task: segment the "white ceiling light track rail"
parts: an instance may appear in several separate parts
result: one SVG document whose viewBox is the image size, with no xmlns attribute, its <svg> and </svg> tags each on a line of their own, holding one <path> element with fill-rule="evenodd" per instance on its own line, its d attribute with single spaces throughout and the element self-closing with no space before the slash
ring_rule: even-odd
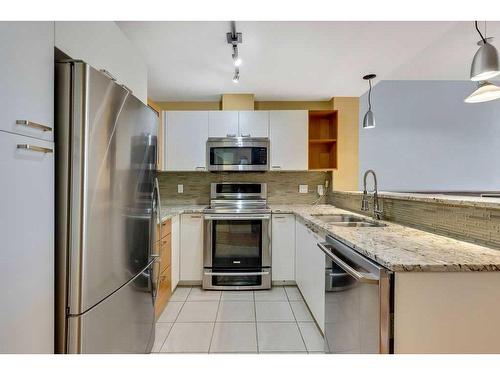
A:
<svg viewBox="0 0 500 375">
<path fill-rule="evenodd" d="M 491 37 L 486 37 L 486 22 L 485 25 L 485 35 L 482 34 L 478 26 L 478 22 L 475 20 L 475 28 L 481 38 L 477 44 L 480 46 L 475 55 L 472 62 L 470 76 L 471 81 L 477 82 L 477 89 L 464 100 L 467 103 L 477 103 L 490 101 L 500 98 L 500 87 L 497 86 L 489 82 L 488 80 L 497 76 L 500 74 L 500 67 L 498 53 L 496 49 L 491 43 L 494 39 Z"/>
<path fill-rule="evenodd" d="M 232 46 L 232 56 L 233 62 L 235 69 L 232 81 L 238 84 L 240 76 L 239 72 L 239 68 L 242 63 L 240 56 L 239 58 L 238 44 L 242 44 L 242 33 L 236 32 L 236 25 L 235 21 L 231 21 L 231 31 L 226 34 L 227 43 Z"/>
</svg>

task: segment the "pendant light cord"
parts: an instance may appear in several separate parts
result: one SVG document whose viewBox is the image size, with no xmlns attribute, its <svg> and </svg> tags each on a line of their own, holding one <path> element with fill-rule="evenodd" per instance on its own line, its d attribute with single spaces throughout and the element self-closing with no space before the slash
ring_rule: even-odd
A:
<svg viewBox="0 0 500 375">
<path fill-rule="evenodd" d="M 482 34 L 478 27 L 478 21 L 475 21 L 475 27 L 481 38 L 484 44 L 488 43 L 487 42 L 483 35 Z"/>
<path fill-rule="evenodd" d="M 371 78 L 369 81 L 369 93 L 368 100 L 369 106 L 369 110 L 371 110 L 371 89 L 372 91 Z"/>
</svg>

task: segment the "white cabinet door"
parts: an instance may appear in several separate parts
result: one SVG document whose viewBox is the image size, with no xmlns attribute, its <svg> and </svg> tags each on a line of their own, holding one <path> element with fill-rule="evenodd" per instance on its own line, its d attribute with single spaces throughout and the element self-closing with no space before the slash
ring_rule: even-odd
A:
<svg viewBox="0 0 500 375">
<path fill-rule="evenodd" d="M 0 240 L 0 299 L 2 306 L 0 310 L 0 353 L 53 353 L 54 349 L 54 154 L 40 151 L 18 148 L 18 145 L 28 145 L 54 150 L 54 143 L 0 131 Z"/>
<path fill-rule="evenodd" d="M 242 137 L 269 137 L 269 111 L 239 111 L 239 135 Z"/>
<path fill-rule="evenodd" d="M 239 135 L 238 128 L 238 111 L 209 111 L 208 119 L 209 125 L 209 137 L 236 137 Z"/>
<path fill-rule="evenodd" d="M 40 139 L 53 141 L 54 100 L 54 22 L 0 22 L 0 100 L 2 107 L 0 114 L 0 130 L 26 135 Z M 19 121 L 29 121 L 31 126 L 15 123 Z M 50 129 L 35 126 L 37 124 L 45 126 Z"/>
<path fill-rule="evenodd" d="M 180 277 L 180 218 L 178 215 L 171 218 L 171 249 L 172 253 L 171 260 L 171 282 L 172 292 L 177 287 Z"/>
<path fill-rule="evenodd" d="M 321 250 L 317 247 L 317 243 L 325 240 L 315 234 L 301 223 L 297 219 L 296 224 L 296 282 L 313 316 L 321 330 L 324 332 L 324 311 L 325 305 L 324 301 L 325 295 L 325 256 Z"/>
<path fill-rule="evenodd" d="M 208 111 L 168 111 L 163 113 L 165 130 L 164 153 L 165 160 L 164 162 L 165 170 L 170 171 L 203 171 L 207 170 L 206 163 L 206 143 L 208 136 Z"/>
<path fill-rule="evenodd" d="M 281 110 L 279 111 L 270 111 L 269 135 L 270 141 L 270 170 L 308 170 L 308 111 L 298 110 Z"/>
<path fill-rule="evenodd" d="M 295 214 L 272 214 L 272 281 L 291 281 L 295 280 Z"/>
<path fill-rule="evenodd" d="M 180 230 L 181 234 L 180 249 L 180 281 L 194 281 L 198 282 L 202 280 L 203 264 L 203 216 L 200 214 L 183 214 L 181 217 L 181 223 Z"/>
</svg>

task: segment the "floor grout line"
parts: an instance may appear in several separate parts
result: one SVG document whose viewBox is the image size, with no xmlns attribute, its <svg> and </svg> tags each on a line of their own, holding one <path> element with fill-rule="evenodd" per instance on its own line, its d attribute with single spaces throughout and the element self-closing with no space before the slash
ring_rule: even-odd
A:
<svg viewBox="0 0 500 375">
<path fill-rule="evenodd" d="M 213 323 L 212 329 L 212 333 L 211 337 L 207 354 L 209 354 L 211 349 L 212 344 L 215 331 L 215 326 L 221 303 L 222 299 L 222 290 L 219 297 L 217 311 L 215 315 L 215 319 Z"/>
<path fill-rule="evenodd" d="M 253 301 L 254 309 L 255 327 L 256 340 L 257 350 L 257 354 L 261 353 L 260 352 L 259 345 L 259 337 L 258 332 L 257 319 L 256 314 L 257 316 L 256 310 L 255 291 L 252 291 Z"/>
<path fill-rule="evenodd" d="M 187 298 L 183 301 L 178 301 L 183 303 L 177 314 L 170 328 L 168 333 L 165 338 L 159 350 L 160 354 L 162 349 L 171 332 L 174 327 L 175 322 L 176 323 L 179 316 L 188 298 L 188 297 L 192 290 L 192 288 L 190 288 L 190 290 L 186 297 Z M 169 302 L 171 302 L 170 300 L 167 304 L 167 306 Z M 171 301 L 174 302 L 178 302 L 176 301 Z"/>
<path fill-rule="evenodd" d="M 287 293 L 285 288 L 285 293 L 287 296 L 288 303 L 294 317 L 296 325 L 300 335 L 305 349 L 307 354 L 309 354 L 309 351 L 306 344 L 302 333 L 299 325 L 294 311 L 290 302 L 291 302 L 289 297 Z"/>
</svg>

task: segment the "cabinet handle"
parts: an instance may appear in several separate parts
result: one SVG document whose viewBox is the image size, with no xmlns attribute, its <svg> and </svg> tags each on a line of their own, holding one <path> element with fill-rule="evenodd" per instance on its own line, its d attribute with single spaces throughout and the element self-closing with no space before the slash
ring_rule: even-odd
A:
<svg viewBox="0 0 500 375">
<path fill-rule="evenodd" d="M 53 153 L 53 151 L 52 149 L 43 147 L 35 146 L 28 144 L 18 144 L 17 147 L 19 149 L 24 149 L 33 151 L 37 152 L 48 153 Z"/>
<path fill-rule="evenodd" d="M 189 217 L 194 218 L 201 218 L 201 215 L 192 215 Z"/>
<path fill-rule="evenodd" d="M 283 216 L 274 216 L 275 219 L 284 219 L 287 217 Z"/>
<path fill-rule="evenodd" d="M 274 165 L 270 167 L 273 169 L 281 169 L 281 166 L 277 165 Z"/>
<path fill-rule="evenodd" d="M 236 134 L 226 134 L 226 137 L 233 138 L 237 137 L 236 136 Z"/>
<path fill-rule="evenodd" d="M 27 120 L 16 120 L 16 124 L 18 125 L 22 125 L 36 129 L 44 131 L 52 131 L 52 128 L 38 123 Z"/>
<path fill-rule="evenodd" d="M 195 170 L 205 170 L 206 167 L 202 166 L 197 166 L 199 167 L 195 167 Z"/>
<path fill-rule="evenodd" d="M 241 134 L 241 137 L 247 137 L 247 138 L 252 136 L 249 134 Z"/>
</svg>

